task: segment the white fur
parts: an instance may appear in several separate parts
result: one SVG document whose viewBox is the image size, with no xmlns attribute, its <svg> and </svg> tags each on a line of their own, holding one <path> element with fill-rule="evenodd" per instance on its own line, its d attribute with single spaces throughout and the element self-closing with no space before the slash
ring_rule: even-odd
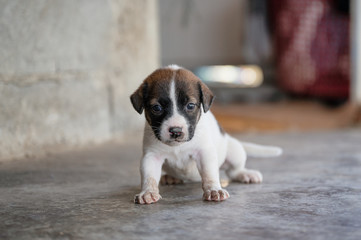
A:
<svg viewBox="0 0 361 240">
<path fill-rule="evenodd" d="M 169 65 L 165 68 L 169 68 L 173 70 L 177 70 L 182 69 L 182 67 L 175 64 L 170 64 L 172 65 Z"/>
<path fill-rule="evenodd" d="M 170 90 L 170 98 L 173 104 L 173 111 L 170 118 L 163 122 L 163 123 L 161 127 L 161 139 L 165 142 L 169 142 L 174 145 L 176 145 L 181 144 L 173 141 L 171 143 L 171 138 L 169 132 L 169 128 L 174 127 L 181 127 L 184 134 L 184 139 L 188 139 L 188 135 L 189 135 L 188 131 L 188 127 L 186 119 L 180 114 L 179 113 L 177 109 L 177 105 L 175 89 L 175 84 L 174 80 L 171 81 Z"/>
<path fill-rule="evenodd" d="M 217 123 L 212 113 L 208 112 L 202 116 L 198 124 L 193 138 L 189 141 L 176 146 L 169 146 L 156 139 L 152 133 L 151 135 L 151 127 L 146 123 L 145 128 L 145 132 L 143 146 L 144 153 L 150 153 L 148 152 L 156 153 L 156 155 L 163 159 L 164 164 L 163 166 L 164 170 L 174 177 L 185 180 L 196 181 L 200 181 L 201 179 L 197 166 L 201 166 L 202 156 L 209 156 L 211 162 L 214 162 L 217 170 L 223 163 L 226 157 L 227 141 L 224 141 L 230 136 L 226 135 L 224 136 L 218 131 L 212 131 L 212 129 L 218 129 Z M 211 137 L 207 134 L 213 132 Z M 216 151 L 215 147 L 218 147 L 218 151 Z"/>
<path fill-rule="evenodd" d="M 248 151 L 251 155 L 266 157 L 269 156 L 279 156 L 283 151 L 277 147 L 264 146 L 248 143 L 242 143 L 229 135 L 221 133 L 217 121 L 211 112 L 203 113 L 203 111 L 195 130 L 193 138 L 187 142 L 172 144 L 167 144 L 171 139 L 169 132 L 169 127 L 181 127 L 186 135 L 184 139 L 188 139 L 188 131 L 187 120 L 177 111 L 174 79 L 172 79 L 170 89 L 170 98 L 173 103 L 173 112 L 170 118 L 163 122 L 161 129 L 161 142 L 157 139 L 148 123 L 145 124 L 143 143 L 143 157 L 140 166 L 142 190 L 140 194 L 136 195 L 135 201 L 141 204 L 157 202 L 161 197 L 159 193 L 158 185 L 162 174 L 162 170 L 172 177 L 188 181 L 202 181 L 202 187 L 204 192 L 203 199 L 211 201 L 219 201 L 227 199 L 229 196 L 228 192 L 221 187 L 219 176 L 219 168 L 225 169 L 228 176 L 231 180 L 246 183 L 260 183 L 263 179 L 262 175 L 259 171 L 246 169 L 245 165 Z M 174 69 L 179 67 L 175 65 L 169 66 Z"/>
<path fill-rule="evenodd" d="M 220 131 L 216 120 L 210 111 L 201 116 L 199 121 L 193 138 L 188 142 L 183 143 L 177 146 L 170 146 L 163 143 L 154 137 L 151 127 L 146 122 L 143 143 L 143 150 L 144 156 L 141 164 L 142 186 L 142 192 L 135 197 L 143 199 L 145 194 L 156 192 L 160 196 L 157 188 L 151 190 L 147 184 L 147 178 L 154 178 L 158 185 L 161 175 L 161 169 L 171 176 L 187 181 L 202 181 L 203 189 L 207 197 L 207 192 L 216 191 L 222 191 L 226 194 L 229 194 L 221 188 L 219 177 L 219 171 L 220 167 L 225 168 L 228 176 L 234 180 L 246 183 L 260 183 L 263 177 L 259 171 L 253 170 L 249 170 L 245 168 L 246 158 L 246 151 L 240 142 L 227 134 L 223 135 Z M 266 156 L 275 156 L 281 153 L 281 149 L 277 147 L 270 147 L 258 145 L 254 145 L 249 143 L 244 143 L 248 149 L 252 149 L 253 153 L 259 150 L 259 155 Z M 140 203 L 154 203 L 153 199 L 147 202 L 142 199 Z M 205 200 L 210 200 L 210 196 Z"/>
<path fill-rule="evenodd" d="M 248 156 L 257 157 L 273 157 L 280 156 L 282 153 L 282 149 L 278 147 L 270 146 L 265 146 L 252 143 L 242 142 L 241 142 L 246 151 Z"/>
</svg>

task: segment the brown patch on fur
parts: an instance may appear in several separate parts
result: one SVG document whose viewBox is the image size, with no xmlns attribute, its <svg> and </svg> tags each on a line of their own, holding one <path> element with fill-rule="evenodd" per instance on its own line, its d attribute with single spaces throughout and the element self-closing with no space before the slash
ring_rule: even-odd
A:
<svg viewBox="0 0 361 240">
<path fill-rule="evenodd" d="M 174 75 L 174 71 L 170 69 L 165 68 L 156 70 L 147 77 L 134 93 L 130 97 L 132 104 L 136 111 L 140 114 L 143 112 L 145 105 L 146 101 L 150 98 L 156 98 L 160 95 L 160 91 L 164 91 L 165 89 L 169 89 L 170 82 Z"/>
<path fill-rule="evenodd" d="M 197 86 L 201 80 L 197 77 L 191 72 L 187 70 L 183 69 L 178 69 L 180 70 L 176 70 L 175 74 L 176 84 L 176 89 L 181 89 L 185 90 L 190 97 L 195 99 L 199 99 L 199 95 L 200 95 L 198 91 Z"/>
<path fill-rule="evenodd" d="M 190 71 L 185 69 L 179 69 L 174 71 L 176 71 L 176 78 L 181 81 L 184 81 L 190 83 L 196 84 L 200 81 L 202 81 L 199 78 Z"/>
<path fill-rule="evenodd" d="M 169 93 L 169 88 L 171 80 L 174 78 L 176 79 L 178 84 L 186 87 L 188 92 L 190 96 L 194 96 L 198 97 L 203 105 L 204 112 L 208 111 L 212 103 L 214 98 L 213 94 L 209 88 L 195 75 L 191 71 L 184 69 L 179 69 L 175 70 L 170 68 L 162 68 L 156 70 L 147 77 L 134 93 L 130 97 L 132 104 L 136 111 L 140 114 L 144 111 L 145 103 L 146 99 L 159 97 L 164 90 L 168 90 L 167 92 Z"/>
<path fill-rule="evenodd" d="M 150 103 L 151 105 L 156 104 L 158 103 L 158 99 L 154 98 L 150 100 Z"/>
<path fill-rule="evenodd" d="M 185 69 L 180 69 L 176 71 L 176 75 L 175 78 L 180 81 L 183 85 L 188 87 L 188 91 L 191 97 L 192 96 L 198 96 L 203 106 L 204 112 L 208 111 L 212 103 L 214 98 L 213 94 L 209 88 L 195 75 L 190 71 Z"/>
<path fill-rule="evenodd" d="M 144 84 L 145 83 L 148 85 L 149 89 L 149 98 L 156 98 L 160 96 L 162 91 L 163 93 L 166 88 L 168 90 L 167 92 L 169 93 L 169 89 L 170 83 L 174 76 L 174 72 L 170 69 L 165 68 L 163 69 L 159 69 L 155 71 L 144 80 Z"/>
</svg>

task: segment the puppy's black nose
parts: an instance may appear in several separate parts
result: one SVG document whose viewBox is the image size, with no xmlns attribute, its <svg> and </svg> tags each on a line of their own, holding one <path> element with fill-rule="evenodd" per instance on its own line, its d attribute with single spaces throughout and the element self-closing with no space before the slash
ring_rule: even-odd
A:
<svg viewBox="0 0 361 240">
<path fill-rule="evenodd" d="M 169 127 L 170 137 L 173 138 L 179 138 L 183 136 L 182 128 L 180 127 L 171 127 L 170 129 Z"/>
</svg>

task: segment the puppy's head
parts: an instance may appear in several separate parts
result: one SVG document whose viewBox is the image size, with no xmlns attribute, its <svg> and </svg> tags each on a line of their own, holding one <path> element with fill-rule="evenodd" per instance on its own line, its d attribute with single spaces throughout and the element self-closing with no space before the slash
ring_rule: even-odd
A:
<svg viewBox="0 0 361 240">
<path fill-rule="evenodd" d="M 157 139 L 168 145 L 173 146 L 189 141 L 193 138 L 198 121 L 201 115 L 201 110 L 207 112 L 212 104 L 213 98 L 213 94 L 205 84 L 191 72 L 185 69 L 173 65 L 168 67 L 159 69 L 155 71 L 145 79 L 138 89 L 132 94 L 130 98 L 134 108 L 140 115 L 144 110 L 146 119 L 153 131 Z"/>
</svg>

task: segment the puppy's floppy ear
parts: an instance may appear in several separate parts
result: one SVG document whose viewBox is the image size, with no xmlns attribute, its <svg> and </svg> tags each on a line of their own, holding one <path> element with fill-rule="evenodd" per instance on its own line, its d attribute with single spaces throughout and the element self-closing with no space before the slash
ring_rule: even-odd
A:
<svg viewBox="0 0 361 240">
<path fill-rule="evenodd" d="M 206 113 L 210 108 L 214 99 L 214 96 L 210 89 L 206 86 L 207 85 L 200 81 L 199 80 L 198 87 L 199 87 L 200 95 L 201 102 L 203 106 L 204 113 Z"/>
<path fill-rule="evenodd" d="M 144 106 L 144 102 L 145 94 L 147 90 L 147 85 L 146 83 L 142 83 L 139 87 L 130 97 L 131 102 L 135 110 L 140 114 L 143 112 Z"/>
</svg>

